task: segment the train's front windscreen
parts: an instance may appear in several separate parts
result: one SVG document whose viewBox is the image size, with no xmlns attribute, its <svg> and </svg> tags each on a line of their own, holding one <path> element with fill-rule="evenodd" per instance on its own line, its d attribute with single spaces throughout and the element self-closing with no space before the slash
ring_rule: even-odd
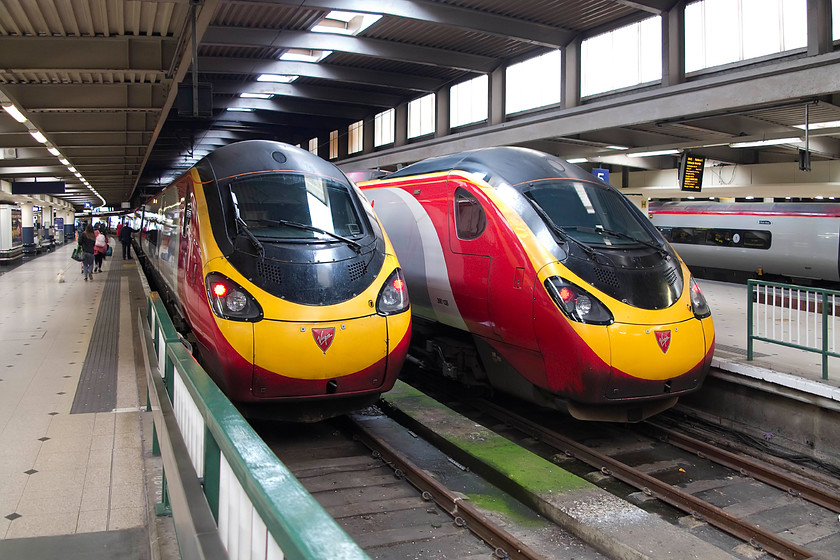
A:
<svg viewBox="0 0 840 560">
<path fill-rule="evenodd" d="M 566 179 L 540 181 L 531 188 L 522 192 L 541 212 L 543 218 L 551 221 L 550 225 L 560 227 L 569 237 L 593 247 L 601 246 L 606 247 L 646 244 L 660 245 L 658 241 L 647 231 L 637 216 L 623 201 L 620 194 L 595 184 Z"/>
<path fill-rule="evenodd" d="M 231 197 L 238 216 L 255 236 L 262 239 L 302 240 L 313 239 L 323 240 L 325 233 L 350 238 L 357 237 L 364 233 L 361 219 L 353 204 L 350 189 L 343 183 L 320 176 L 297 173 L 275 173 L 257 175 L 237 180 L 230 184 Z"/>
</svg>

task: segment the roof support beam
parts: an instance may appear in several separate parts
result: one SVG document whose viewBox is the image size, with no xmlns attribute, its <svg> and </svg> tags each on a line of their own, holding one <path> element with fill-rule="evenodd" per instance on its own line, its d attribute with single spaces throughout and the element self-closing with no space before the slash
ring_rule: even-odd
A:
<svg viewBox="0 0 840 560">
<path fill-rule="evenodd" d="M 423 92 L 432 92 L 444 86 L 443 80 L 410 75 L 320 64 L 289 61 L 278 61 L 259 59 L 216 57 L 199 57 L 200 72 L 226 74 L 274 74 L 303 76 L 345 82 L 390 87 Z"/>
<path fill-rule="evenodd" d="M 4 36 L 0 38 L 0 66 L 4 73 L 28 71 L 69 71 L 90 72 L 129 71 L 166 73 L 176 47 L 176 39 L 170 37 L 36 37 Z M 80 61 L 84 61 L 84 66 L 79 66 Z"/>
<path fill-rule="evenodd" d="M 334 34 L 279 30 L 214 26 L 209 28 L 202 39 L 202 45 L 212 44 L 302 49 L 345 52 L 368 56 L 483 73 L 489 72 L 500 64 L 497 59 L 479 55 L 470 54 L 444 49 L 397 43 L 390 41 Z"/>
<path fill-rule="evenodd" d="M 230 80 L 226 81 L 213 80 L 213 94 L 228 94 L 257 93 L 288 97 L 298 97 L 313 100 L 355 104 L 383 108 L 389 108 L 394 107 L 405 100 L 402 96 L 395 95 L 374 91 L 366 91 L 362 93 L 344 88 L 303 85 L 253 81 L 247 82 Z"/>
<path fill-rule="evenodd" d="M 419 0 L 390 0 L 386 3 L 379 0 L 249 0 L 265 4 L 270 3 L 315 9 L 336 10 L 387 15 L 452 26 L 501 37 L 509 37 L 533 44 L 556 48 L 561 48 L 576 35 L 576 31 L 540 24 L 488 13 L 438 3 Z"/>
</svg>

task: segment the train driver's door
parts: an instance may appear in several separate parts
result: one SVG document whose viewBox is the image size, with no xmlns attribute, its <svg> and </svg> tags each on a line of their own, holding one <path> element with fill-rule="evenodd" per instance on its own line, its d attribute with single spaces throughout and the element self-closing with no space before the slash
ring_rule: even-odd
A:
<svg viewBox="0 0 840 560">
<path fill-rule="evenodd" d="M 469 182 L 459 177 L 450 176 L 447 183 L 449 246 L 455 258 L 449 272 L 453 290 L 458 302 L 459 311 L 472 332 L 481 336 L 495 337 L 488 309 L 488 284 L 491 258 L 488 244 L 492 243 L 486 234 L 487 226 L 487 212 L 477 195 L 472 192 L 474 186 Z"/>
</svg>

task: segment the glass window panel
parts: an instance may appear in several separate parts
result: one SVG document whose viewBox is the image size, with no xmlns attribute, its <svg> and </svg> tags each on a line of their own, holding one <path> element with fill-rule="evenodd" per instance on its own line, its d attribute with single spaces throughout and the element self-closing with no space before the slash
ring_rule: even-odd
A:
<svg viewBox="0 0 840 560">
<path fill-rule="evenodd" d="M 309 140 L 308 145 L 308 151 L 313 154 L 318 155 L 318 139 L 319 138 L 315 137 Z"/>
<path fill-rule="evenodd" d="M 435 129 L 435 94 L 430 94 L 413 101 L 408 104 L 408 137 L 411 138 L 433 133 Z"/>
<path fill-rule="evenodd" d="M 840 40 L 840 1 L 832 1 L 832 25 L 833 29 L 832 36 L 834 41 Z"/>
<path fill-rule="evenodd" d="M 581 95 L 586 96 L 631 86 L 661 79 L 661 20 L 659 15 L 583 41 L 581 48 Z"/>
<path fill-rule="evenodd" d="M 556 50 L 510 66 L 506 70 L 505 86 L 506 90 L 505 101 L 505 110 L 507 114 L 561 102 L 562 54 L 560 50 Z"/>
<path fill-rule="evenodd" d="M 348 153 L 350 154 L 362 151 L 363 147 L 363 121 L 360 120 L 350 125 L 348 129 Z"/>
<path fill-rule="evenodd" d="M 338 130 L 333 130 L 335 131 L 330 132 L 329 147 L 329 158 L 334 159 L 338 157 Z"/>
<path fill-rule="evenodd" d="M 486 120 L 488 112 L 488 87 L 489 83 L 487 74 L 450 87 L 450 126 L 455 127 Z"/>
<path fill-rule="evenodd" d="M 686 72 L 693 71 L 805 47 L 807 43 L 807 21 L 806 0 L 702 0 L 688 5 L 685 12 L 686 30 Z"/>
<path fill-rule="evenodd" d="M 374 144 L 376 147 L 388 144 L 393 143 L 395 136 L 394 119 L 395 109 L 390 109 L 376 115 L 374 119 Z"/>
</svg>

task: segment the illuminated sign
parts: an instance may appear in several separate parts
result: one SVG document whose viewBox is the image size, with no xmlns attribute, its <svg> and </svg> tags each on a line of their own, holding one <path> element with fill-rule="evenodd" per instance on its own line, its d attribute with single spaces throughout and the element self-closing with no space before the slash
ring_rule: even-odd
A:
<svg viewBox="0 0 840 560">
<path fill-rule="evenodd" d="M 701 192 L 703 174 L 705 161 L 705 157 L 692 155 L 688 152 L 684 152 L 681 158 L 679 172 L 679 177 L 681 190 L 686 191 Z"/>
</svg>

